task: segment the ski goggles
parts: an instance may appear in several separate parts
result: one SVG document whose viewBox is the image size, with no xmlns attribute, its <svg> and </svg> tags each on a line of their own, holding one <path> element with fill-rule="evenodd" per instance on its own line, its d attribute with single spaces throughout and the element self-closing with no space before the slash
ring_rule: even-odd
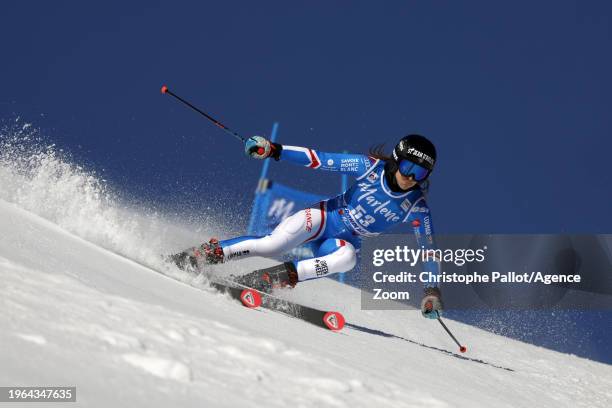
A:
<svg viewBox="0 0 612 408">
<path fill-rule="evenodd" d="M 429 176 L 430 170 L 423 167 L 418 164 L 406 159 L 402 159 L 399 164 L 399 170 L 402 175 L 406 177 L 413 176 L 414 180 L 418 182 L 425 180 Z"/>
</svg>

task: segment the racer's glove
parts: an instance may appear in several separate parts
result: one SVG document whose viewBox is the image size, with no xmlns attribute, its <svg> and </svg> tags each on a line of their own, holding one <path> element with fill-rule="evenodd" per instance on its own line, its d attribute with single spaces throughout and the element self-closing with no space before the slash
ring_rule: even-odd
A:
<svg viewBox="0 0 612 408">
<path fill-rule="evenodd" d="M 425 290 L 425 294 L 421 302 L 421 312 L 424 318 L 436 319 L 442 315 L 443 308 L 443 304 L 441 298 L 441 293 L 438 287 L 426 287 Z"/>
<path fill-rule="evenodd" d="M 246 155 L 256 159 L 265 159 L 272 156 L 275 160 L 279 160 L 282 147 L 280 144 L 273 143 L 266 139 L 260 136 L 254 136 L 246 140 L 245 145 L 245 153 Z"/>
</svg>

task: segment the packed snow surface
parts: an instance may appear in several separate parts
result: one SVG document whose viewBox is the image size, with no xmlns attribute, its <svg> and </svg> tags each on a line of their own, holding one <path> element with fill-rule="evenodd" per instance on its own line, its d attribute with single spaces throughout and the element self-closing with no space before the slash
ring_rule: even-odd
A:
<svg viewBox="0 0 612 408">
<path fill-rule="evenodd" d="M 203 278 L 190 276 L 163 264 L 158 256 L 223 232 L 222 226 L 212 224 L 187 227 L 144 208 L 121 206 L 105 188 L 99 177 L 63 159 L 51 150 L 22 151 L 5 142 L 0 164 L 0 386 L 77 386 L 77 403 L 65 403 L 70 407 L 234 407 L 238 406 L 301 407 L 608 407 L 612 398 L 612 366 L 529 345 L 449 320 L 448 324 L 469 349 L 462 355 L 436 321 L 424 320 L 418 311 L 361 311 L 359 290 L 328 279 L 302 283 L 284 296 L 323 308 L 341 311 L 352 326 L 337 334 L 268 310 L 250 310 L 210 289 Z M 272 262 L 264 258 L 223 265 L 218 273 L 240 273 Z"/>
</svg>

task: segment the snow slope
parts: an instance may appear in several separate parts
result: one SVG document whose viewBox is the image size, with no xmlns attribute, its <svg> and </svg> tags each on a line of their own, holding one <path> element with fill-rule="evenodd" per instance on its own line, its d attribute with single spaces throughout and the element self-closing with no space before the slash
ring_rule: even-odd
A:
<svg viewBox="0 0 612 408">
<path fill-rule="evenodd" d="M 94 176 L 48 152 L 24 164 L 4 155 L 0 164 L 0 386 L 76 385 L 78 403 L 65 406 L 180 407 L 290 406 L 369 407 L 605 407 L 612 401 L 612 367 L 515 341 L 451 321 L 447 322 L 470 349 L 464 356 L 455 354 L 456 347 L 436 322 L 423 319 L 417 311 L 360 311 L 358 290 L 328 279 L 301 284 L 286 296 L 342 311 L 353 326 L 337 334 L 273 312 L 247 309 L 207 288 L 205 282 L 160 265 L 157 255 L 162 248 L 176 249 L 209 235 L 200 230 L 200 238 L 163 218 L 139 209 L 118 207 Z M 244 271 L 270 262 L 263 259 L 224 265 L 223 271 Z M 132 258 L 165 272 L 164 276 L 127 258 Z"/>
</svg>

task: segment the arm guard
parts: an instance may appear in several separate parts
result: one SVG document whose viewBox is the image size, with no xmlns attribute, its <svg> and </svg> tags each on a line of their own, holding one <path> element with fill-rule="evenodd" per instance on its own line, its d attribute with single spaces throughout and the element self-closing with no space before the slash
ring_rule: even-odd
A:
<svg viewBox="0 0 612 408">
<path fill-rule="evenodd" d="M 430 211 L 426 203 L 424 198 L 420 198 L 415 203 L 411 209 L 407 222 L 411 225 L 419 247 L 426 251 L 433 250 L 434 252 L 437 248 L 435 243 L 433 227 Z M 439 276 L 441 259 L 431 254 L 423 265 L 424 271 L 433 272 L 431 273 Z M 437 281 L 424 282 L 424 287 L 437 287 Z"/>
<path fill-rule="evenodd" d="M 316 150 L 302 147 L 282 145 L 279 150 L 276 145 L 274 150 L 279 152 L 278 157 L 283 160 L 314 169 L 320 169 L 358 176 L 366 172 L 375 164 L 377 160 L 368 156 L 359 154 L 337 153 L 332 153 L 320 152 Z M 276 160 L 277 156 L 273 156 Z"/>
</svg>

